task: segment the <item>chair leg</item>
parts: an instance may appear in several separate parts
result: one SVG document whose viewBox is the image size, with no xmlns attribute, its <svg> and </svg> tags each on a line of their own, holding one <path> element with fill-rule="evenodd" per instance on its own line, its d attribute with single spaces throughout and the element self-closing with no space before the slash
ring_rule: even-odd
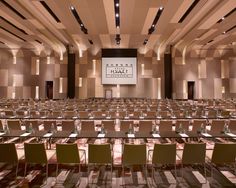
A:
<svg viewBox="0 0 236 188">
<path fill-rule="evenodd" d="M 154 182 L 154 176 L 155 168 L 156 167 L 152 166 L 152 184 L 154 188 L 154 184 L 155 180 Z"/>
<path fill-rule="evenodd" d="M 112 183 L 113 171 L 113 165 L 111 163 L 111 185 Z"/>
<path fill-rule="evenodd" d="M 27 170 L 27 163 L 25 163 L 24 174 L 24 178 L 25 178 Z"/>
<path fill-rule="evenodd" d="M 177 174 L 176 163 L 174 166 L 175 173 L 175 177 L 177 183 Z"/>
<path fill-rule="evenodd" d="M 17 177 L 18 171 L 19 163 L 20 162 L 17 162 L 16 167 L 16 179 Z"/>
<path fill-rule="evenodd" d="M 87 183 L 89 186 L 89 171 L 90 173 L 89 167 L 89 163 L 88 165 L 87 169 L 88 167 L 87 171 L 88 175 L 87 179 Z"/>
<path fill-rule="evenodd" d="M 56 180 L 58 175 L 58 170 L 59 164 L 57 162 L 56 167 Z"/>
<path fill-rule="evenodd" d="M 46 181 L 47 183 L 48 175 L 48 162 L 46 165 Z"/>
<path fill-rule="evenodd" d="M 205 183 L 207 183 L 207 179 L 206 170 L 206 164 L 204 162 L 204 173 L 205 179 Z"/>
</svg>

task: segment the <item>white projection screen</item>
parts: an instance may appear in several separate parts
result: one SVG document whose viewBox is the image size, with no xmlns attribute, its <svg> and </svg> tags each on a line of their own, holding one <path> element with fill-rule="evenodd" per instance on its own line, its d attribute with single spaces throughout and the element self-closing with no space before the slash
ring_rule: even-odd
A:
<svg viewBox="0 0 236 188">
<path fill-rule="evenodd" d="M 103 57 L 102 60 L 102 84 L 108 84 L 131 85 L 135 85 L 137 81 L 137 58 L 135 57 Z"/>
</svg>

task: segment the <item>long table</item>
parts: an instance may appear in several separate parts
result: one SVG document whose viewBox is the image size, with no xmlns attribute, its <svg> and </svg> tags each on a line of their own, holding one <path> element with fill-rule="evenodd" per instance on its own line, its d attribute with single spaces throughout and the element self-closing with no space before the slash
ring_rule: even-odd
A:
<svg viewBox="0 0 236 188">
<path fill-rule="evenodd" d="M 103 134 L 99 132 L 91 131 L 83 131 L 76 133 L 68 131 L 59 131 L 52 133 L 53 132 L 43 131 L 35 131 L 32 133 L 27 132 L 23 130 L 12 130 L 9 132 L 0 132 L 0 137 L 5 138 L 19 137 L 22 138 L 30 138 L 34 137 L 41 138 L 50 138 L 54 139 L 61 138 L 74 138 L 78 139 L 85 138 L 92 138 L 97 139 L 101 138 L 116 139 L 149 139 L 170 138 L 210 138 L 208 139 L 213 138 L 236 139 L 236 132 L 227 133 L 223 133 L 219 132 L 220 133 L 212 132 L 204 133 L 200 133 L 189 131 L 181 134 L 174 131 L 169 131 L 157 133 L 147 132 L 136 132 L 133 134 L 128 134 L 127 132 L 119 131 L 107 131 Z"/>
</svg>

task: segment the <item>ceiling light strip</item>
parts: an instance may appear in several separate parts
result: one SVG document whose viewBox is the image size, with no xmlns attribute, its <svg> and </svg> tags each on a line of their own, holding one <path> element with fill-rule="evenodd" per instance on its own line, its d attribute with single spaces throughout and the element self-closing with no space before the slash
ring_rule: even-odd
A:
<svg viewBox="0 0 236 188">
<path fill-rule="evenodd" d="M 12 26 L 24 34 L 28 35 L 24 30 L 11 23 L 11 22 L 4 18 L 5 17 L 0 16 L 1 19 L 8 23 L 8 24 Z"/>
<path fill-rule="evenodd" d="M 236 11 L 236 8 L 233 9 L 227 14 L 218 21 L 217 23 L 220 23 L 226 18 Z"/>
<path fill-rule="evenodd" d="M 4 0 L 1 0 L 0 2 L 2 3 L 16 14 L 23 19 L 26 20 L 26 17 L 25 17 L 19 12 L 9 4 Z"/>
<path fill-rule="evenodd" d="M 152 34 L 154 31 L 157 23 L 160 18 L 161 15 L 164 9 L 163 7 L 160 7 L 158 10 L 156 15 L 151 26 L 148 31 L 148 34 Z"/>
<path fill-rule="evenodd" d="M 26 40 L 19 36 L 15 34 L 1 26 L 0 27 L 0 28 L 9 33 L 20 39 L 25 42 L 26 42 Z"/>
<path fill-rule="evenodd" d="M 46 3 L 45 1 L 40 1 L 40 2 L 42 5 L 54 19 L 57 23 L 61 23 L 61 21 L 59 19 L 52 10 Z"/>
<path fill-rule="evenodd" d="M 86 29 L 82 21 L 79 16 L 77 11 L 76 11 L 75 7 L 71 6 L 70 9 L 73 15 L 79 24 L 81 29 L 81 31 L 82 31 L 86 34 L 88 34 L 88 30 Z"/>
<path fill-rule="evenodd" d="M 236 25 L 234 25 L 234 26 L 224 32 L 224 34 L 227 33 L 232 30 L 236 28 Z"/>
<path fill-rule="evenodd" d="M 116 28 L 119 28 L 120 26 L 120 4 L 119 0 L 114 0 L 114 4 L 115 14 L 115 20 Z"/>
<path fill-rule="evenodd" d="M 200 0 L 195 0 L 192 4 L 187 10 L 185 13 L 180 19 L 178 23 L 182 23 L 194 8 L 198 3 Z"/>
</svg>

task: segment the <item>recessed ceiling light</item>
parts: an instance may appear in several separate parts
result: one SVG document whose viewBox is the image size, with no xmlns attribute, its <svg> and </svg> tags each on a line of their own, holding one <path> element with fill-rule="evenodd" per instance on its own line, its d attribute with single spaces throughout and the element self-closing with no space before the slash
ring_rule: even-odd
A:
<svg viewBox="0 0 236 188">
<path fill-rule="evenodd" d="M 119 17 L 119 14 L 117 12 L 116 17 Z"/>
<path fill-rule="evenodd" d="M 152 26 L 153 27 L 155 27 L 154 23 Z"/>
<path fill-rule="evenodd" d="M 116 7 L 119 7 L 119 3 L 116 3 Z"/>
<path fill-rule="evenodd" d="M 221 20 L 224 20 L 226 18 L 222 17 Z"/>
<path fill-rule="evenodd" d="M 76 9 L 72 6 L 69 8 L 72 10 Z"/>
<path fill-rule="evenodd" d="M 117 25 L 116 27 L 118 30 L 119 26 L 119 25 Z"/>
<path fill-rule="evenodd" d="M 226 31 L 225 31 L 221 34 L 226 34 Z"/>
<path fill-rule="evenodd" d="M 162 6 L 158 9 L 163 10 L 163 7 Z"/>
<path fill-rule="evenodd" d="M 83 24 L 81 24 L 81 27 L 83 27 Z"/>
</svg>

